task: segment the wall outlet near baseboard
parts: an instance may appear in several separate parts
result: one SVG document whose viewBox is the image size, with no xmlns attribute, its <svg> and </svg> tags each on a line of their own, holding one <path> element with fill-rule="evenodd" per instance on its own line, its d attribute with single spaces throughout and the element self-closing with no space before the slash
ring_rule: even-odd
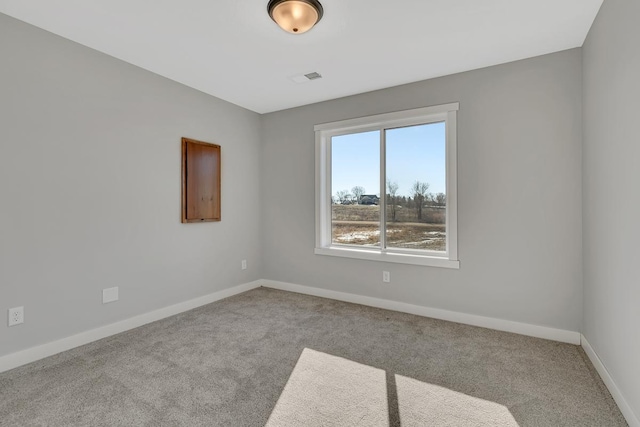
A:
<svg viewBox="0 0 640 427">
<path fill-rule="evenodd" d="M 390 283 L 390 272 L 386 271 L 383 271 L 383 282 L 388 283 Z"/>
<path fill-rule="evenodd" d="M 17 307 L 9 309 L 8 312 L 8 326 L 16 326 L 16 325 L 24 323 L 24 308 L 22 305 L 21 307 Z"/>
<path fill-rule="evenodd" d="M 102 300 L 103 304 L 105 304 L 113 302 L 118 300 L 119 298 L 119 288 L 117 287 L 113 287 L 111 288 L 103 289 L 103 295 Z"/>
<path fill-rule="evenodd" d="M 242 270 L 246 270 L 247 268 L 247 260 L 242 260 L 241 263 L 241 268 Z"/>
</svg>

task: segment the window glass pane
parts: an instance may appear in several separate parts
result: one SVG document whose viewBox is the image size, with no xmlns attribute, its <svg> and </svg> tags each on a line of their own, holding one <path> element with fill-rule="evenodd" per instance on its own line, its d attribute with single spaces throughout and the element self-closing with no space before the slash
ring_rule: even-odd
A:
<svg viewBox="0 0 640 427">
<path fill-rule="evenodd" d="M 446 129 L 444 122 L 427 124 L 386 130 L 386 176 L 387 180 L 386 199 L 386 246 L 390 248 L 404 248 L 442 251 L 446 251 Z"/>
<path fill-rule="evenodd" d="M 332 243 L 363 246 L 380 246 L 380 208 L 379 204 L 380 192 L 380 131 L 373 131 L 333 137 L 331 143 L 332 223 Z"/>
</svg>

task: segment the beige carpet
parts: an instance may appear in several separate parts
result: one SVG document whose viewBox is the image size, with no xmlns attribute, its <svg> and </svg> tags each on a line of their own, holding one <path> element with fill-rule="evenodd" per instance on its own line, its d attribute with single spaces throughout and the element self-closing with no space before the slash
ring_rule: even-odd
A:
<svg viewBox="0 0 640 427">
<path fill-rule="evenodd" d="M 323 425 L 328 426 L 380 425 L 396 426 L 591 426 L 614 427 L 627 425 L 581 347 L 292 293 L 260 288 L 4 373 L 0 374 L 0 426 L 193 426 L 258 427 Z"/>
</svg>

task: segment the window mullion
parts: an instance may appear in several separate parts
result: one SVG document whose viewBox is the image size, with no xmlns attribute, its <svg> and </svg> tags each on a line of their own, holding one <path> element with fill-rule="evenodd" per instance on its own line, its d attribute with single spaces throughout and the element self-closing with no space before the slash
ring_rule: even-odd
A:
<svg viewBox="0 0 640 427">
<path fill-rule="evenodd" d="M 326 218 L 325 222 L 326 228 L 324 232 L 324 237 L 327 245 L 332 245 L 332 234 L 333 230 L 332 215 L 333 206 L 332 199 L 333 186 L 332 177 L 332 137 L 328 137 L 325 152 L 326 165 L 324 166 L 326 171 L 325 181 L 324 184 L 326 189 L 325 204 L 326 202 L 324 214 Z"/>
<path fill-rule="evenodd" d="M 379 201 L 380 221 L 380 245 L 382 253 L 386 251 L 386 133 L 384 128 L 380 128 L 380 197 Z"/>
</svg>

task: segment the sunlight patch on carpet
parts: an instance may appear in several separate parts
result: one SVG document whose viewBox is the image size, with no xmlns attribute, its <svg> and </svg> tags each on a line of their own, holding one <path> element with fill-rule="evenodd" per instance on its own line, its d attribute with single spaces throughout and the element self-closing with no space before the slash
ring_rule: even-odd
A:
<svg viewBox="0 0 640 427">
<path fill-rule="evenodd" d="M 266 425 L 270 427 L 333 426 L 381 426 L 388 427 L 389 422 L 385 371 L 342 358 L 305 348 L 302 353 Z"/>
<path fill-rule="evenodd" d="M 265 427 L 350 426 L 390 427 L 390 418 L 395 425 L 399 424 L 404 427 L 432 426 L 445 427 L 518 427 L 518 424 L 506 407 L 497 403 L 471 396 L 443 387 L 400 375 L 390 376 L 387 385 L 387 373 L 383 370 L 332 355 L 305 348 L 290 376 L 287 383 Z M 391 418 L 389 408 L 398 408 L 391 412 Z"/>
<path fill-rule="evenodd" d="M 432 426 L 465 427 L 469 426 L 484 427 L 518 427 L 517 423 L 509 411 L 505 406 L 489 401 L 474 397 L 442 387 L 399 375 L 395 375 L 401 426 Z"/>
</svg>

